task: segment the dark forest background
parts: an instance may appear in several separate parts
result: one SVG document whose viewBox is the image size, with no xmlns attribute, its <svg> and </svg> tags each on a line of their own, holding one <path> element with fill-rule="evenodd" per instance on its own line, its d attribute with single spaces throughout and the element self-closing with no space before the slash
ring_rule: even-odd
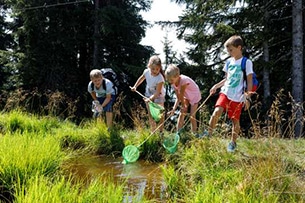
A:
<svg viewBox="0 0 305 203">
<path fill-rule="evenodd" d="M 140 41 L 145 35 L 145 30 L 150 24 L 142 18 L 139 11 L 149 11 L 152 1 L 148 0 L 94 0 L 90 1 L 62 0 L 0 0 L 0 73 L 1 109 L 7 111 L 18 108 L 34 113 L 57 116 L 63 119 L 69 119 L 79 123 L 85 118 L 91 118 L 91 98 L 87 91 L 90 69 L 111 67 L 118 73 L 122 90 L 117 108 L 121 115 L 116 119 L 127 127 L 132 127 L 130 119 L 132 108 L 141 102 L 141 97 L 131 92 L 128 86 L 134 83 L 144 69 L 149 58 L 154 52 L 153 47 L 141 45 Z M 199 85 L 204 99 L 208 95 L 209 88 L 223 77 L 222 69 L 225 59 L 223 45 L 227 38 L 234 34 L 241 35 L 245 42 L 245 50 L 253 62 L 260 83 L 255 100 L 256 110 L 253 114 L 265 124 L 274 101 L 279 101 L 283 119 L 294 118 L 295 137 L 303 136 L 303 132 L 304 60 L 303 52 L 304 48 L 304 4 L 303 0 L 289 1 L 285 0 L 219 1 L 202 1 L 176 0 L 175 3 L 185 5 L 185 9 L 178 22 L 154 22 L 166 26 L 176 28 L 178 38 L 192 46 L 182 57 L 176 54 L 169 39 L 159 39 L 164 41 L 164 51 L 166 56 L 164 68 L 170 63 L 176 63 L 180 68 L 182 73 L 192 77 Z M 215 95 L 207 103 L 211 110 L 217 95 Z M 251 124 L 249 120 L 244 119 L 243 126 Z"/>
</svg>

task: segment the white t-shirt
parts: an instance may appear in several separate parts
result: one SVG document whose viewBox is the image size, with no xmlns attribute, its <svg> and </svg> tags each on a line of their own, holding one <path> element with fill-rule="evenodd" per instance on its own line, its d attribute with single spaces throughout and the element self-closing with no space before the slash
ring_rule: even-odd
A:
<svg viewBox="0 0 305 203">
<path fill-rule="evenodd" d="M 243 102 L 244 100 L 244 94 L 243 96 L 244 90 L 244 78 L 242 68 L 241 69 L 241 64 L 242 58 L 235 60 L 233 57 L 228 60 L 229 62 L 228 66 L 225 64 L 223 71 L 227 73 L 227 78 L 225 82 L 223 87 L 222 87 L 220 92 L 224 94 L 231 100 L 237 102 Z M 253 64 L 251 60 L 247 59 L 246 64 L 246 75 L 253 74 Z"/>
<path fill-rule="evenodd" d="M 143 74 L 146 80 L 146 88 L 145 95 L 146 97 L 150 97 L 152 95 L 156 92 L 156 88 L 158 84 L 162 82 L 164 83 L 165 81 L 161 73 L 160 73 L 156 76 L 152 76 L 151 74 L 151 70 L 148 68 L 143 71 Z M 165 92 L 164 87 L 162 87 L 160 96 L 158 97 L 163 97 L 165 96 Z"/>
<path fill-rule="evenodd" d="M 105 80 L 106 89 L 107 90 L 103 89 L 103 80 L 101 85 L 98 89 L 92 84 L 92 81 L 89 82 L 88 87 L 88 91 L 90 94 L 94 91 L 95 92 L 97 97 L 106 97 L 107 94 L 115 95 L 116 93 L 113 87 L 113 83 L 108 79 L 107 78 L 103 78 L 104 81 Z M 94 87 L 92 91 L 92 85 L 93 87 L 94 86 Z"/>
</svg>

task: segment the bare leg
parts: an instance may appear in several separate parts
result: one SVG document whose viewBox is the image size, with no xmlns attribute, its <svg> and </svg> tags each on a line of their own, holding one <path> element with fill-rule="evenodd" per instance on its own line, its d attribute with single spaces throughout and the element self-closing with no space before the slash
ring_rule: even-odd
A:
<svg viewBox="0 0 305 203">
<path fill-rule="evenodd" d="M 107 127 L 110 128 L 112 127 L 113 116 L 113 112 L 106 112 L 106 119 Z"/>
<path fill-rule="evenodd" d="M 198 103 L 197 103 L 193 105 L 191 105 L 190 116 L 191 114 L 190 118 L 191 126 L 191 130 L 193 133 L 197 133 L 197 127 L 196 112 L 198 107 Z"/>
<path fill-rule="evenodd" d="M 231 138 L 234 143 L 236 143 L 236 141 L 240 131 L 240 121 L 238 120 L 233 119 L 232 121 L 233 125 L 232 130 L 232 138 Z"/>
<path fill-rule="evenodd" d="M 177 131 L 179 131 L 183 126 L 185 115 L 185 113 L 184 112 L 180 112 L 177 122 Z"/>
<path fill-rule="evenodd" d="M 221 115 L 224 110 L 224 108 L 219 106 L 217 107 L 216 107 L 210 119 L 209 124 L 209 130 L 208 128 L 209 135 L 212 135 L 213 130 L 214 130 L 219 119 Z"/>
</svg>

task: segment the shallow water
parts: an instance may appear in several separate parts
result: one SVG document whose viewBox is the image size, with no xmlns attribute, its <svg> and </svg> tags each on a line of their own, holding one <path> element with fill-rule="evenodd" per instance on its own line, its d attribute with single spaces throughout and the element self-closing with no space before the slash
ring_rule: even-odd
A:
<svg viewBox="0 0 305 203">
<path fill-rule="evenodd" d="M 165 186 L 162 174 L 161 167 L 160 169 L 161 164 L 153 163 L 149 163 L 142 160 L 138 160 L 137 162 L 128 164 L 122 164 L 123 158 L 115 158 L 108 156 L 99 156 L 85 155 L 69 161 L 66 166 L 67 171 L 72 173 L 75 178 L 83 180 L 90 180 L 95 178 L 106 177 L 112 177 L 115 182 L 119 184 L 127 180 L 125 191 L 126 196 L 124 202 L 128 202 L 132 199 L 132 195 L 137 193 L 141 197 L 144 195 L 146 199 L 153 199 L 159 202 L 163 202 L 165 199 Z"/>
</svg>

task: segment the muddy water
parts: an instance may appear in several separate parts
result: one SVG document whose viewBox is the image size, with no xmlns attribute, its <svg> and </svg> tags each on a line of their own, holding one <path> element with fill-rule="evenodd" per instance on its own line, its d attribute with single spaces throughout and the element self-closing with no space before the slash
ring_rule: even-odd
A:
<svg viewBox="0 0 305 203">
<path fill-rule="evenodd" d="M 140 197 L 145 196 L 145 199 L 153 199 L 159 202 L 165 201 L 165 186 L 160 165 L 155 163 L 150 163 L 139 160 L 137 162 L 129 164 L 122 164 L 122 158 L 114 158 L 107 156 L 99 156 L 85 155 L 68 162 L 66 166 L 67 171 L 72 173 L 75 178 L 83 180 L 90 180 L 95 178 L 108 177 L 112 177 L 115 182 L 119 184 L 125 182 L 127 182 L 125 190 L 125 202 L 130 202 L 128 201 L 134 197 L 132 195 L 138 194 L 137 198 Z"/>
</svg>

